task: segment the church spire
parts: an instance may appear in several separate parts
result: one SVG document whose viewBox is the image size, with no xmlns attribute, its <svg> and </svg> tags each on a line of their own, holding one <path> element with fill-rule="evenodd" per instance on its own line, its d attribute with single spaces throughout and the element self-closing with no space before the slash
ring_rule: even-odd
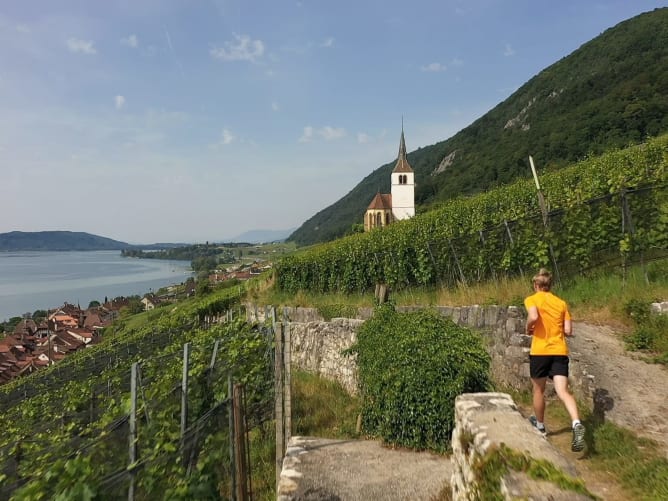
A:
<svg viewBox="0 0 668 501">
<path fill-rule="evenodd" d="M 397 162 L 393 171 L 394 172 L 414 172 L 408 162 L 407 157 L 403 126 L 403 116 L 402 118 L 402 129 L 399 150 Z"/>
</svg>

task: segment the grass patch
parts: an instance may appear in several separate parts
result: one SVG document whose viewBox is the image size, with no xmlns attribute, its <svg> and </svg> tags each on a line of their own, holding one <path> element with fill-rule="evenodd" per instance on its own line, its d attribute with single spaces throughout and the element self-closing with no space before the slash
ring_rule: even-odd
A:
<svg viewBox="0 0 668 501">
<path fill-rule="evenodd" d="M 329 305 L 322 305 L 317 308 L 319 312 L 325 320 L 325 321 L 329 321 L 333 318 L 353 318 L 357 316 L 358 311 L 357 307 L 351 305 L 341 304 L 333 304 Z"/>
<path fill-rule="evenodd" d="M 563 286 L 561 295 L 569 304 L 576 320 L 613 324 L 619 327 L 629 327 L 633 324 L 626 311 L 627 303 L 636 302 L 649 303 L 668 299 L 668 259 L 663 259 L 646 265 L 645 269 L 639 266 L 628 268 L 625 279 L 620 270 L 614 271 L 606 270 L 584 277 L 579 277 L 566 281 Z"/>
<path fill-rule="evenodd" d="M 293 435 L 304 436 L 315 436 L 327 438 L 353 438 L 357 437 L 356 429 L 357 417 L 360 411 L 360 404 L 357 398 L 348 394 L 341 385 L 318 376 L 301 371 L 295 371 L 292 375 L 292 397 L 292 413 Z"/>
<path fill-rule="evenodd" d="M 366 294 L 353 294 L 349 295 L 337 293 L 338 294 L 318 294 L 305 291 L 300 291 L 295 294 L 277 290 L 275 287 L 268 287 L 252 296 L 253 301 L 263 304 L 270 304 L 296 307 L 323 308 L 345 305 L 352 307 L 372 307 L 374 304 L 373 291 Z"/>
<path fill-rule="evenodd" d="M 586 422 L 592 430 L 588 433 L 590 444 L 590 459 L 592 466 L 599 470 L 611 472 L 620 483 L 624 487 L 633 493 L 635 499 L 654 500 L 668 500 L 668 461 L 661 453 L 655 442 L 647 439 L 637 437 L 631 432 L 608 422 L 598 425 Z"/>
<path fill-rule="evenodd" d="M 504 443 L 497 447 L 493 447 L 482 457 L 475 462 L 473 468 L 478 480 L 478 490 L 479 499 L 501 501 L 506 499 L 501 490 L 501 478 L 511 470 L 526 473 L 531 479 L 550 482 L 563 490 L 571 491 L 588 496 L 592 499 L 598 498 L 589 492 L 581 479 L 575 479 L 565 474 L 548 461 L 535 459 L 508 448 Z"/>
<path fill-rule="evenodd" d="M 630 499 L 657 500 L 668 500 L 668 461 L 663 455 L 656 442 L 637 436 L 633 433 L 610 422 L 602 422 L 601 418 L 591 413 L 586 406 L 578 404 L 582 420 L 586 428 L 587 452 L 585 458 L 588 467 L 608 475 L 630 494 Z M 570 428 L 570 417 L 561 402 L 556 399 L 550 399 L 546 410 L 548 429 Z M 516 401 L 530 407 L 532 398 L 528 391 L 515 395 Z"/>
<path fill-rule="evenodd" d="M 275 485 L 276 479 L 275 456 L 275 423 L 271 421 L 263 423 L 259 428 L 252 429 L 249 434 L 250 450 L 250 462 L 252 466 L 252 481 L 253 499 L 260 501 L 276 501 L 276 490 Z"/>
</svg>

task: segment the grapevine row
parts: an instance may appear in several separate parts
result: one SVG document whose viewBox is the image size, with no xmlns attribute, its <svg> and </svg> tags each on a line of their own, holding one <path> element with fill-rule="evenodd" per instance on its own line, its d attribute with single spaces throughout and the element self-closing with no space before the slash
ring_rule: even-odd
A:
<svg viewBox="0 0 668 501">
<path fill-rule="evenodd" d="M 585 160 L 564 170 L 542 175 L 541 184 L 547 199 L 547 217 L 546 224 L 539 209 L 534 181 L 525 180 L 470 198 L 456 199 L 434 210 L 368 233 L 354 235 L 283 258 L 276 266 L 276 283 L 281 290 L 294 293 L 300 290 L 319 292 L 364 292 L 381 282 L 397 287 L 478 281 L 535 270 L 539 267 L 560 264 L 569 272 L 581 272 L 604 260 L 614 258 L 624 260 L 635 256 L 665 254 L 668 250 L 668 135 L 643 144 Z"/>
</svg>

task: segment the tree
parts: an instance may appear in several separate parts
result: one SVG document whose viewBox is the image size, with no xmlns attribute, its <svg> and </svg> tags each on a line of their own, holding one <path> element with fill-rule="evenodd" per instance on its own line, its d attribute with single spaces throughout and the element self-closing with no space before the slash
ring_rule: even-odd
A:
<svg viewBox="0 0 668 501">
<path fill-rule="evenodd" d="M 88 308 L 98 307 L 100 306 L 100 302 L 96 300 L 93 300 L 89 302 Z"/>
<path fill-rule="evenodd" d="M 32 319 L 34 320 L 46 318 L 48 315 L 47 311 L 45 310 L 35 310 L 32 314 Z"/>
</svg>

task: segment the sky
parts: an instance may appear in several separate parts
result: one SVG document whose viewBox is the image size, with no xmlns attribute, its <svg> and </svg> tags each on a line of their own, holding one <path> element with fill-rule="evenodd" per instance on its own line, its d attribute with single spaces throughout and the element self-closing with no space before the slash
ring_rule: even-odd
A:
<svg viewBox="0 0 668 501">
<path fill-rule="evenodd" d="M 668 5 L 666 1 L 632 0 L 401 0 L 58 0 L 0 0 L 0 232 L 57 230 L 84 231 L 131 243 L 225 241 L 253 229 L 293 229 L 352 190 L 367 174 L 396 158 L 403 121 L 408 152 L 447 139 L 500 103 L 533 76 L 609 28 L 640 13 Z"/>
</svg>

